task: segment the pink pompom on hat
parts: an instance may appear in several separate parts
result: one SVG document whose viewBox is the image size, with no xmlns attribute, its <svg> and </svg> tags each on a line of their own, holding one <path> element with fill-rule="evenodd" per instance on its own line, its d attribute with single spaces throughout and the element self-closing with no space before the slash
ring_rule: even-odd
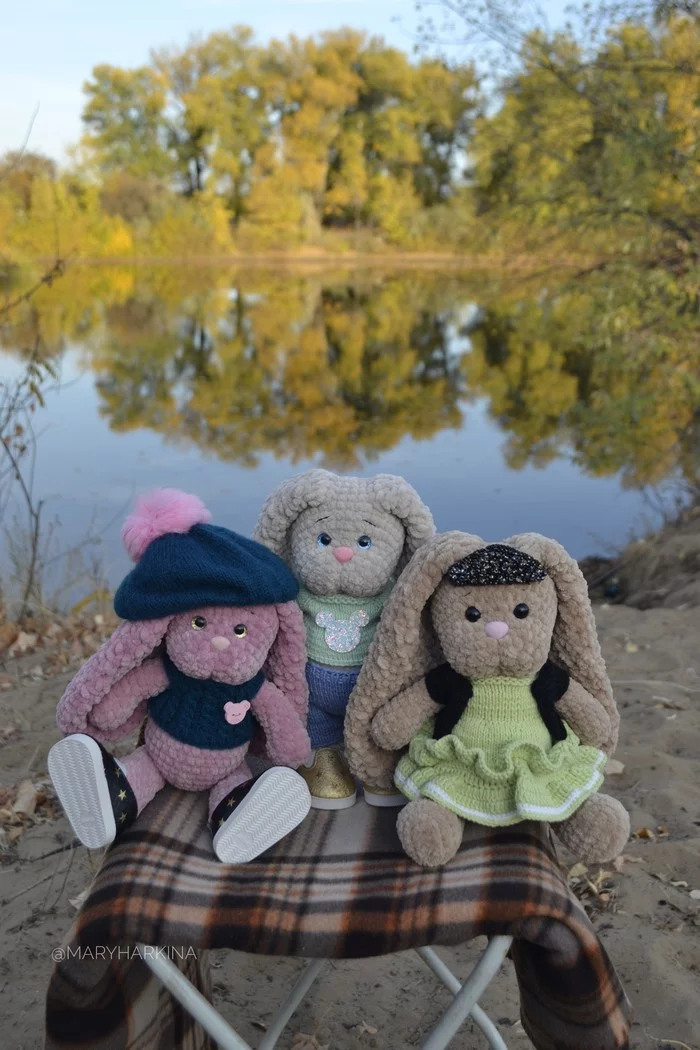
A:
<svg viewBox="0 0 700 1050">
<path fill-rule="evenodd" d="M 210 523 L 212 515 L 198 496 L 175 489 L 161 488 L 138 498 L 134 512 L 127 517 L 121 529 L 121 538 L 128 553 L 133 561 L 138 562 L 152 541 L 169 533 L 187 533 L 194 525 Z"/>
</svg>

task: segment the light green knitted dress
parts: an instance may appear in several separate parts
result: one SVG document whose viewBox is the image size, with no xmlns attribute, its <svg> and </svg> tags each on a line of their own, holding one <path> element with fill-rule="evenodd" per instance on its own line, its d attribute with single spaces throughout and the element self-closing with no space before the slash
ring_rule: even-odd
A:
<svg viewBox="0 0 700 1050">
<path fill-rule="evenodd" d="M 434 800 L 462 817 L 487 826 L 505 826 L 529 819 L 554 822 L 566 819 L 601 785 L 605 755 L 596 748 L 583 745 L 568 726 L 566 739 L 553 743 L 530 690 L 532 678 L 495 677 L 473 680 L 473 694 L 452 733 L 437 740 L 433 739 L 434 720 L 430 719 L 413 739 L 408 752 L 400 761 L 395 773 L 395 783 L 408 798 L 424 797 Z"/>
</svg>

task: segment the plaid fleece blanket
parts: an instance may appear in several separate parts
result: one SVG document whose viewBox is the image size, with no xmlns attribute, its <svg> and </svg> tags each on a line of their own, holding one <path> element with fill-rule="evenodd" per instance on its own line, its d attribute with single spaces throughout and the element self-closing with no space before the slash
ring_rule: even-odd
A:
<svg viewBox="0 0 700 1050">
<path fill-rule="evenodd" d="M 47 996 L 47 1049 L 152 1050 L 209 1050 L 212 1042 L 152 976 L 130 947 L 138 943 L 173 947 L 175 960 L 198 988 L 208 995 L 206 950 L 226 947 L 259 954 L 343 959 L 381 955 L 427 945 L 457 945 L 480 935 L 511 934 L 515 938 L 512 953 L 520 988 L 522 1023 L 538 1050 L 615 1050 L 626 1047 L 631 1009 L 614 970 L 583 909 L 569 891 L 542 824 L 527 823 L 499 831 L 469 825 L 459 854 L 443 870 L 423 870 L 403 855 L 395 830 L 396 810 L 371 808 L 360 802 L 352 809 L 335 813 L 312 811 L 302 826 L 257 861 L 240 867 L 223 866 L 214 856 L 205 822 L 205 796 L 165 789 L 108 853 L 67 941 L 65 958 L 54 967 Z"/>
</svg>

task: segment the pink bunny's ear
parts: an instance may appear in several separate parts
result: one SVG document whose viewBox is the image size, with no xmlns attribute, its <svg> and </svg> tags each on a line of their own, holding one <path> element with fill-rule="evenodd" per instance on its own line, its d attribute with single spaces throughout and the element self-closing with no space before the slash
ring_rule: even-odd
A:
<svg viewBox="0 0 700 1050">
<path fill-rule="evenodd" d="M 276 605 L 279 621 L 279 628 L 277 636 L 269 653 L 264 669 L 265 676 L 277 686 L 290 700 L 305 726 L 308 712 L 308 687 L 306 677 L 306 637 L 302 611 L 294 600 Z"/>
<path fill-rule="evenodd" d="M 89 725 L 91 712 L 129 672 L 140 665 L 162 641 L 172 617 L 164 617 L 156 620 L 129 622 L 120 625 L 111 637 L 81 668 L 66 689 L 57 707 L 57 725 L 64 734 L 87 732 L 94 736 L 102 735 Z M 135 727 L 135 712 L 133 703 L 125 707 L 122 737 Z M 114 728 L 109 735 L 110 740 L 116 738 L 117 733 Z"/>
<path fill-rule="evenodd" d="M 133 561 L 138 561 L 152 541 L 169 533 L 187 533 L 195 524 L 208 524 L 212 516 L 198 496 L 173 489 L 159 489 L 138 498 L 135 510 L 125 521 L 121 531 L 122 542 Z"/>
</svg>

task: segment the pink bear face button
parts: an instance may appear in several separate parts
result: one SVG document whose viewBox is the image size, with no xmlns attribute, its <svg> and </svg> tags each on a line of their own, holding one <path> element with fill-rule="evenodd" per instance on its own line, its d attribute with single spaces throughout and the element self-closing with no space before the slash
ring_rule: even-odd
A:
<svg viewBox="0 0 700 1050">
<path fill-rule="evenodd" d="M 244 718 L 251 706 L 250 702 L 247 700 L 235 703 L 230 701 L 224 705 L 224 712 L 227 723 L 234 725 L 239 724 Z"/>
</svg>

